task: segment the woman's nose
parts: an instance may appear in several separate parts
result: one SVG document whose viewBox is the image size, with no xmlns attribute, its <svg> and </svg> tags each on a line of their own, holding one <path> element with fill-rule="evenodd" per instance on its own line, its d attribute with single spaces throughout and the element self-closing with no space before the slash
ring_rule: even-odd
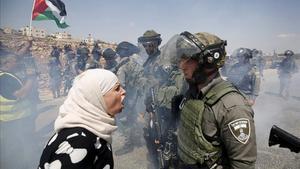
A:
<svg viewBox="0 0 300 169">
<path fill-rule="evenodd" d="M 122 93 L 121 91 L 122 95 L 124 95 L 126 94 L 126 90 L 122 87 L 121 86 Z"/>
</svg>

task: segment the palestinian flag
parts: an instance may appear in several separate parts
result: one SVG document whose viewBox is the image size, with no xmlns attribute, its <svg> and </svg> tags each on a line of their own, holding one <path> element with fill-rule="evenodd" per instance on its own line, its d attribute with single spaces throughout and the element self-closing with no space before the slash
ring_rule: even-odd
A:
<svg viewBox="0 0 300 169">
<path fill-rule="evenodd" d="M 35 21 L 44 20 L 54 20 L 59 28 L 65 28 L 69 26 L 65 23 L 64 19 L 67 14 L 66 12 L 64 3 L 60 0 L 35 0 L 34 8 L 32 12 L 32 20 L 37 20 Z"/>
</svg>

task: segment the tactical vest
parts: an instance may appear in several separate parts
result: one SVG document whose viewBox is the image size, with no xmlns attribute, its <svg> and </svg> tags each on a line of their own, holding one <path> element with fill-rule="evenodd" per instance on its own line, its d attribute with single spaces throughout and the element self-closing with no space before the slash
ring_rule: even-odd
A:
<svg viewBox="0 0 300 169">
<path fill-rule="evenodd" d="M 29 116 L 31 112 L 30 109 L 30 104 L 29 100 L 24 99 L 20 100 L 14 100 L 8 99 L 0 95 L 0 121 L 5 121 L 3 122 L 15 120 Z M 16 79 L 16 82 L 23 86 L 23 85 L 20 79 L 14 75 L 9 73 L 0 71 L 0 77 L 4 75 L 8 75 Z"/>
<path fill-rule="evenodd" d="M 178 154 L 181 160 L 187 165 L 192 164 L 196 164 L 205 165 L 205 164 L 209 167 L 211 167 L 218 162 L 221 157 L 222 153 L 221 147 L 212 145 L 209 141 L 206 140 L 203 134 L 202 129 L 202 122 L 203 112 L 207 109 L 215 104 L 224 96 L 229 93 L 234 92 L 238 92 L 238 90 L 232 86 L 229 82 L 223 81 L 214 86 L 208 91 L 203 100 L 198 100 L 194 99 L 188 100 L 184 103 L 180 116 L 180 120 L 178 130 Z"/>
</svg>

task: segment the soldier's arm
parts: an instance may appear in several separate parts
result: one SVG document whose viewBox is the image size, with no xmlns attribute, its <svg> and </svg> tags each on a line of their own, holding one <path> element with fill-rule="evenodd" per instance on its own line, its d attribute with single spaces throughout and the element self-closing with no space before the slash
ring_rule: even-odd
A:
<svg viewBox="0 0 300 169">
<path fill-rule="evenodd" d="M 253 111 L 250 106 L 246 106 L 246 102 L 242 96 L 232 93 L 234 94 L 229 94 L 227 98 L 222 99 L 224 104 L 223 110 L 221 114 L 221 118 L 219 118 L 221 129 L 220 136 L 223 144 L 225 148 L 225 154 L 227 154 L 230 166 L 231 169 L 255 169 L 255 163 L 257 155 L 256 138 L 254 122 L 253 117 L 254 116 Z"/>
</svg>

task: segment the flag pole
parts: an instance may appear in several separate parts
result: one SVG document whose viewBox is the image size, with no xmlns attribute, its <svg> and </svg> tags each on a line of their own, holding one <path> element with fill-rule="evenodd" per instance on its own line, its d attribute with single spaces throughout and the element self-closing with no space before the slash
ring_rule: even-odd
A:
<svg viewBox="0 0 300 169">
<path fill-rule="evenodd" d="M 36 0 L 33 0 L 33 4 L 32 7 L 30 20 L 29 29 L 29 36 L 32 36 L 32 32 L 31 34 L 32 30 L 32 22 L 33 12 Z"/>
</svg>

